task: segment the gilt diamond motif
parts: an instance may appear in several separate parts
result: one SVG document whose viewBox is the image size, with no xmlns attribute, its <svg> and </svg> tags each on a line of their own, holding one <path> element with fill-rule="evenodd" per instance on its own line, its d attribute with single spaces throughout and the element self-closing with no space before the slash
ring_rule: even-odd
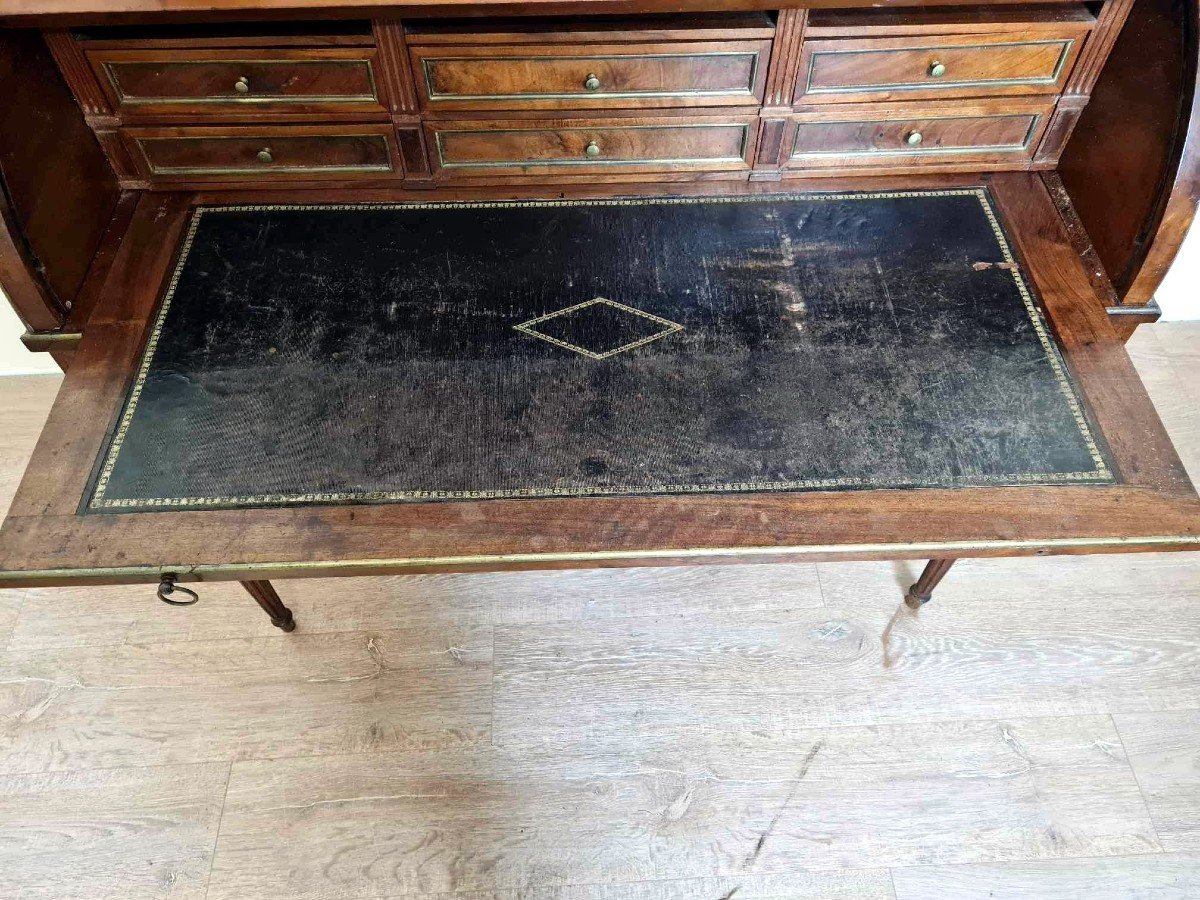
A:
<svg viewBox="0 0 1200 900">
<path fill-rule="evenodd" d="M 515 330 L 595 360 L 605 359 L 637 348 L 682 330 L 682 325 L 603 297 L 596 298 L 535 318 L 514 326 Z"/>
</svg>

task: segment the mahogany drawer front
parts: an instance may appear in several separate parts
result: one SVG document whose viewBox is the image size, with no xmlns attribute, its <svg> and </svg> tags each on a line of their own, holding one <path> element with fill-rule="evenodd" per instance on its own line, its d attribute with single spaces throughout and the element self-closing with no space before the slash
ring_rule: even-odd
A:
<svg viewBox="0 0 1200 900">
<path fill-rule="evenodd" d="M 797 104 L 868 101 L 872 100 L 1053 94 L 1062 90 L 1086 35 L 1086 29 L 1073 25 L 1074 32 L 1058 36 L 1008 34 L 963 36 L 893 37 L 807 41 L 803 47 L 796 97 Z"/>
<path fill-rule="evenodd" d="M 916 165 L 967 162 L 1024 167 L 1032 158 L 1054 107 L 1053 101 L 1025 100 L 988 104 L 934 105 L 899 107 L 887 104 L 869 104 L 797 115 L 786 145 L 790 148 L 786 165 L 792 168 L 830 168 Z"/>
<path fill-rule="evenodd" d="M 316 128 L 239 129 L 235 128 L 124 129 L 124 134 L 145 174 L 153 180 L 258 179 L 269 181 L 299 177 L 309 178 L 380 177 L 399 171 L 389 127 L 384 126 Z"/>
<path fill-rule="evenodd" d="M 556 45 L 495 47 L 470 45 L 415 47 L 410 49 L 420 101 L 426 109 L 547 109 L 619 107 L 632 108 L 718 106 L 755 106 L 761 103 L 770 49 L 770 41 L 730 41 L 654 44 Z"/>
<path fill-rule="evenodd" d="M 749 169 L 754 119 L 673 119 L 649 120 L 575 120 L 448 122 L 426 124 L 438 172 L 450 176 L 575 174 L 656 170 L 701 170 L 724 171 Z"/>
<path fill-rule="evenodd" d="M 325 113 L 334 110 L 383 113 L 372 58 L 373 48 L 351 48 L 236 50 L 167 50 L 93 51 L 88 55 L 114 108 L 126 119 L 183 112 L 191 117 L 204 116 L 257 115 L 274 110 Z"/>
</svg>

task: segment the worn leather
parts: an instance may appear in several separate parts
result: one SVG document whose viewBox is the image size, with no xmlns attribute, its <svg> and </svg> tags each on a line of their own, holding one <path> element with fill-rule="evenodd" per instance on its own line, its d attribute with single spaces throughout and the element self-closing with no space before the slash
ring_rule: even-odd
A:
<svg viewBox="0 0 1200 900">
<path fill-rule="evenodd" d="M 946 486 L 1111 481 L 1111 473 L 1063 364 L 1033 308 L 982 190 L 906 194 L 372 207 L 213 209 L 197 220 L 133 404 L 113 428 L 120 439 L 106 450 L 91 508 L 108 512 L 176 506 L 239 506 L 471 497 Z"/>
</svg>

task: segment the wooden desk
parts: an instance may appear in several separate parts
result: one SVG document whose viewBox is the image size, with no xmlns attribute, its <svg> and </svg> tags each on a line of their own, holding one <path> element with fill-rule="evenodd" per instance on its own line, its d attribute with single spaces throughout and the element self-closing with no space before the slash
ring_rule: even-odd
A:
<svg viewBox="0 0 1200 900">
<path fill-rule="evenodd" d="M 6 194 L 0 280 L 30 329 L 27 344 L 53 351 L 68 370 L 65 383 L 0 536 L 0 585 L 241 580 L 280 628 L 294 626 L 268 579 L 313 576 L 811 559 L 935 558 L 908 598 L 923 603 L 955 557 L 1200 549 L 1200 505 L 1120 343 L 1136 323 L 1157 318 L 1149 301 L 1195 210 L 1195 31 L 1170 18 L 1175 5 L 1148 0 L 1077 4 L 812 3 L 806 8 L 759 11 L 756 3 L 696 3 L 690 13 L 658 14 L 655 3 L 571 2 L 543 4 L 320 2 L 0 0 L 0 20 L 46 32 L 7 31 L 9 96 L 19 96 L 0 132 Z M 965 187 L 989 190 L 1118 476 L 1113 484 L 487 500 L 85 514 L 80 507 L 120 410 L 196 206 L 284 203 L 450 202 L 549 197 L 702 196 Z M 26 128 L 36 112 L 49 110 L 52 126 Z"/>
</svg>

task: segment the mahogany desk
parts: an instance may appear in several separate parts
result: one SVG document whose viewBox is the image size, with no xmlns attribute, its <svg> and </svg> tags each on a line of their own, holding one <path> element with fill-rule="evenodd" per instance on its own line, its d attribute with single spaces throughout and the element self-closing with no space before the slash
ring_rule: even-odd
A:
<svg viewBox="0 0 1200 900">
<path fill-rule="evenodd" d="M 296 626 L 269 580 L 310 576 L 774 561 L 931 558 L 907 602 L 921 604 L 957 558 L 1200 549 L 1200 504 L 1122 346 L 1137 324 L 1158 318 L 1152 296 L 1192 221 L 1200 188 L 1197 112 L 1197 3 L 1174 0 L 1020 3 L 819 0 L 786 9 L 768 0 L 407 0 L 0 0 L 0 176 L 0 283 L 28 328 L 26 345 L 55 355 L 67 377 L 0 535 L 0 586 L 149 583 L 174 602 L 187 582 L 238 579 L 284 631 Z M 989 195 L 1113 477 L 1106 482 L 551 497 L 114 510 L 98 515 L 85 508 L 182 254 L 197 207 L 386 204 L 606 198 L 740 198 L 786 194 L 981 190 Z"/>
</svg>

